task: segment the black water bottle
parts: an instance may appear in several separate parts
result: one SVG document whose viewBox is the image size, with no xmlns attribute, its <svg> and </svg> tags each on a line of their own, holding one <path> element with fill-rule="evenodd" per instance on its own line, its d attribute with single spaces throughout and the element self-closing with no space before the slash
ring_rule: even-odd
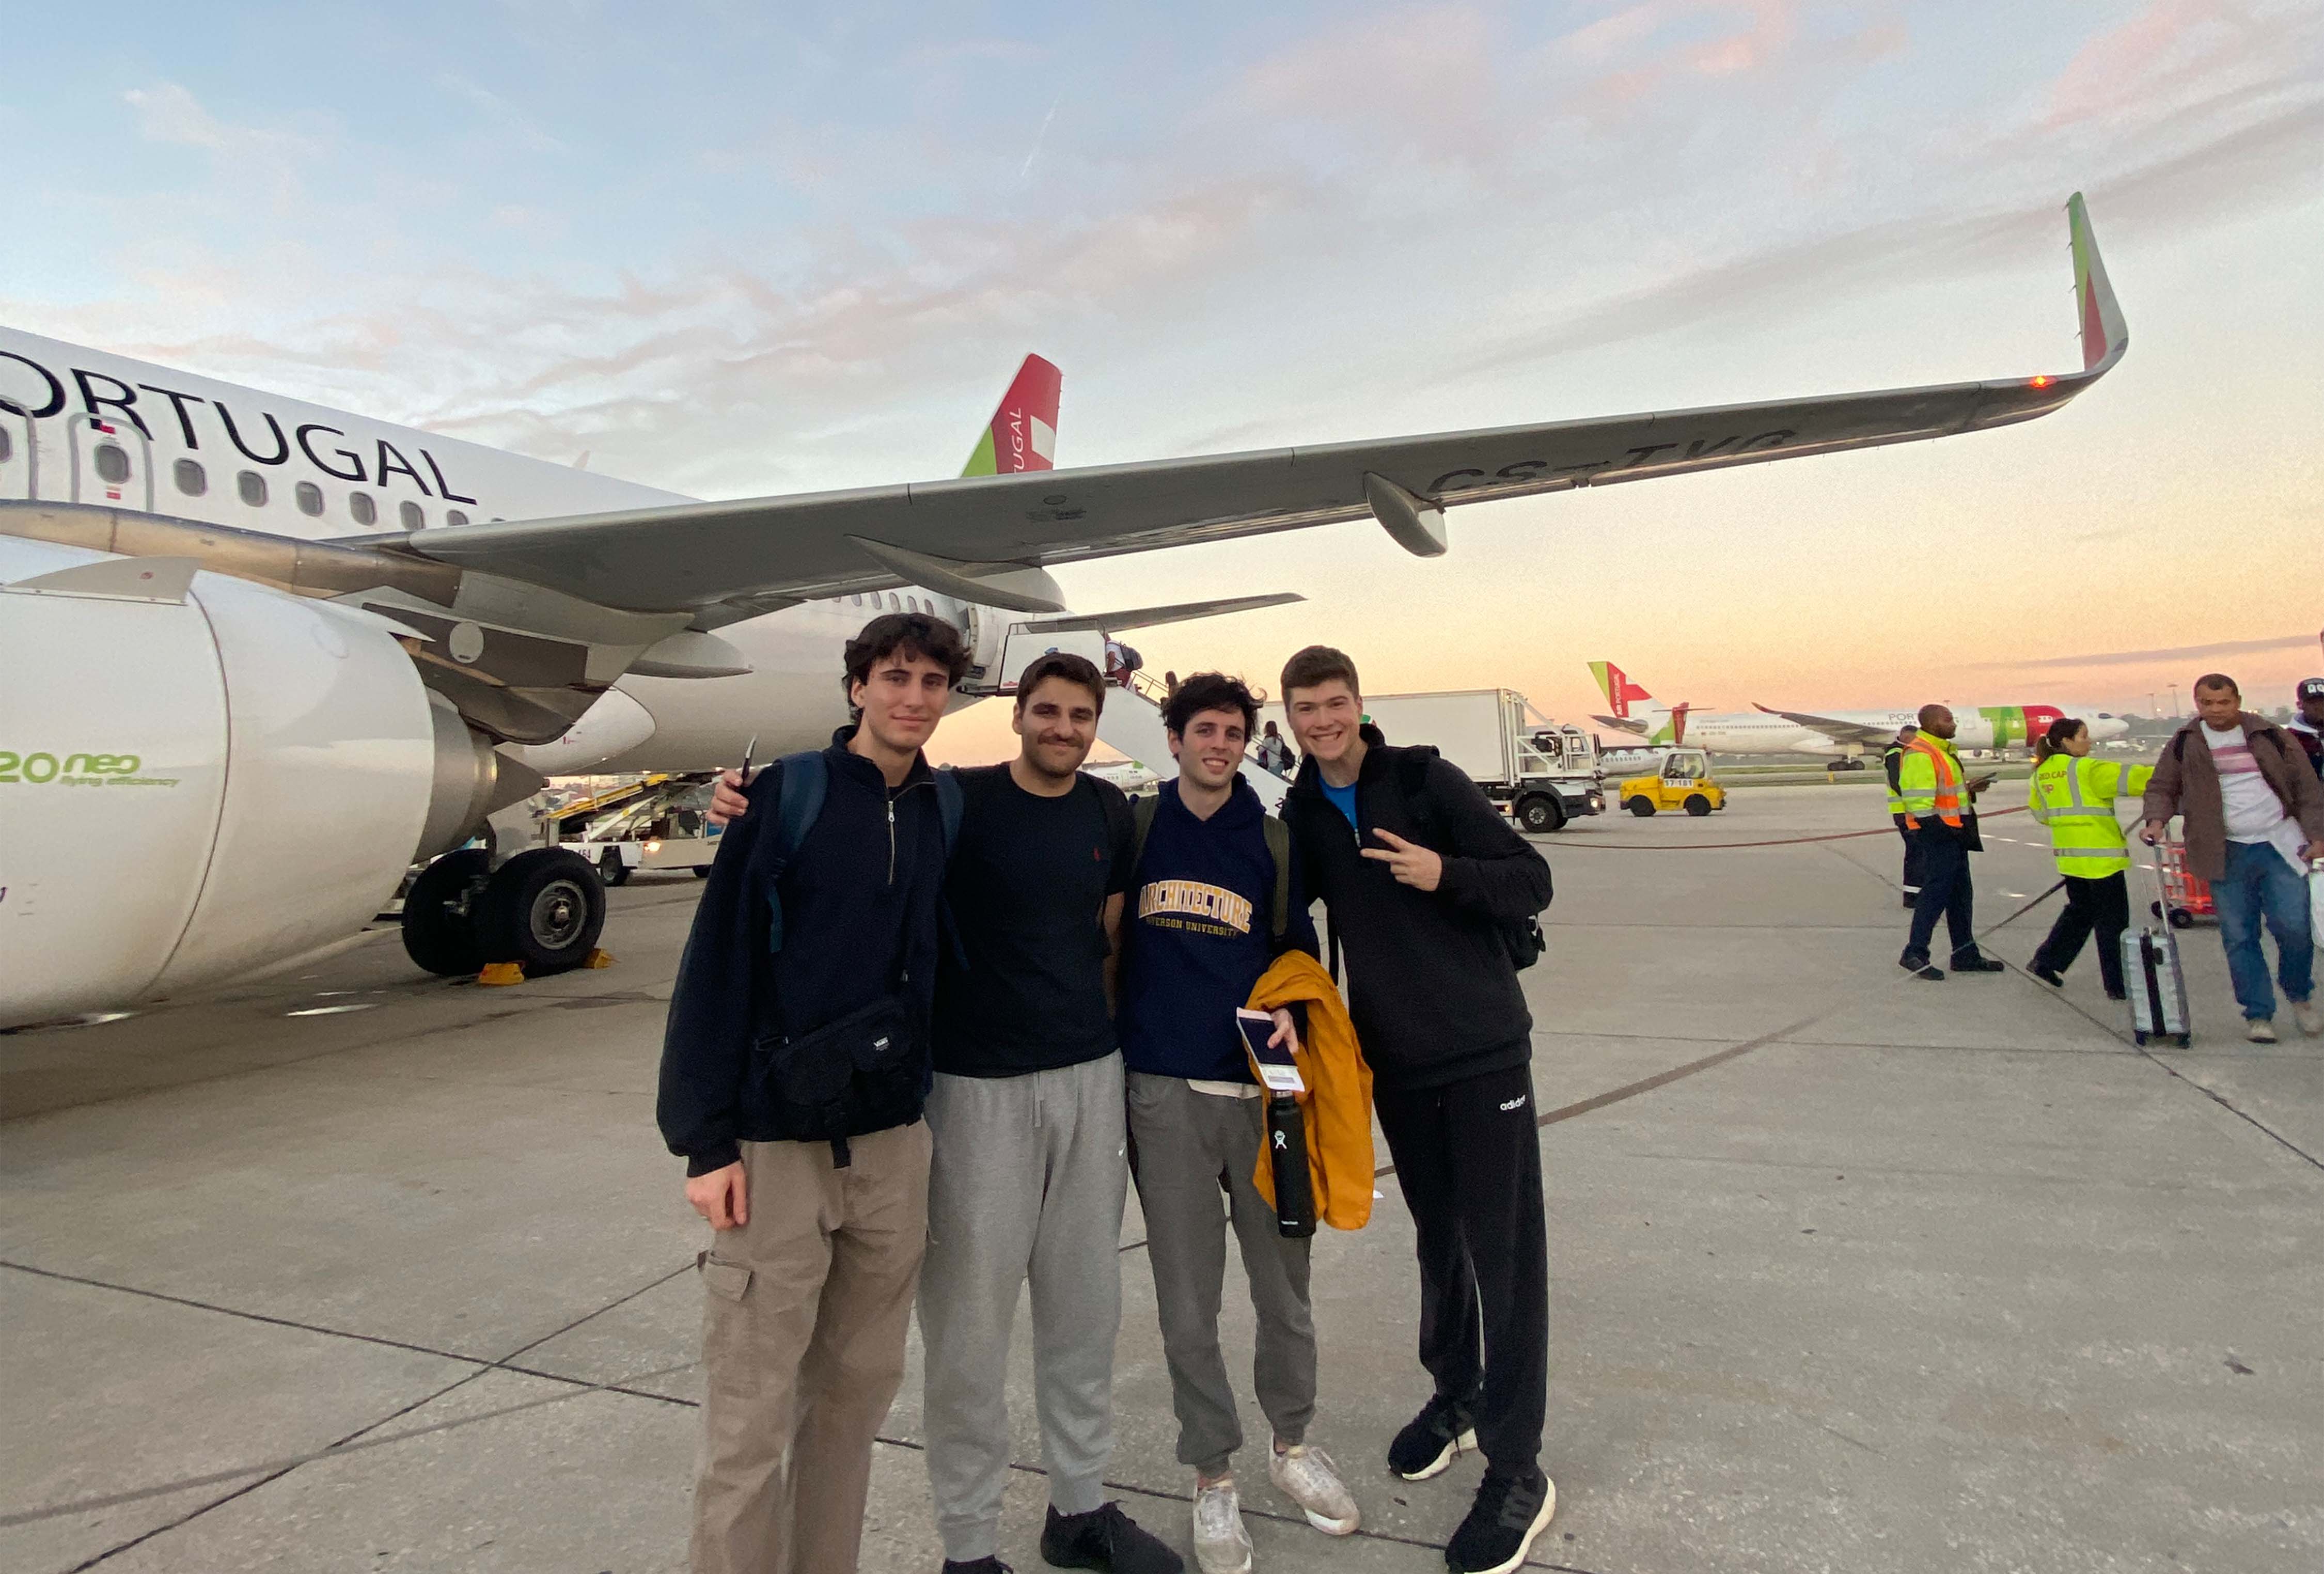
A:
<svg viewBox="0 0 2324 1574">
<path fill-rule="evenodd" d="M 1267 1138 L 1271 1162 L 1278 1232 L 1285 1238 L 1312 1238 L 1317 1228 L 1304 1115 L 1294 1096 L 1271 1092 L 1267 1099 Z"/>
</svg>

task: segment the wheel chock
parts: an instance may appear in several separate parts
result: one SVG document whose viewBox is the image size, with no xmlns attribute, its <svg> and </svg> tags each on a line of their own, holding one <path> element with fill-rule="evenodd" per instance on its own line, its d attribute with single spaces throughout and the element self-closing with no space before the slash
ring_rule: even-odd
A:
<svg viewBox="0 0 2324 1574">
<path fill-rule="evenodd" d="M 589 970 L 600 970 L 609 968 L 613 965 L 616 960 L 612 954 L 602 948 L 593 948 L 582 964 L 582 968 Z"/>
<path fill-rule="evenodd" d="M 512 986 L 526 981 L 521 963 L 510 962 L 486 963 L 475 979 L 479 986 Z"/>
</svg>

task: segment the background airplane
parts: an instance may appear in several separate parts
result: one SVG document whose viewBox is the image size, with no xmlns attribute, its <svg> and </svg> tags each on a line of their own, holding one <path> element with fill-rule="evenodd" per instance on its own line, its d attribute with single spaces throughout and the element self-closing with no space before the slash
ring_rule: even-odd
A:
<svg viewBox="0 0 2324 1574">
<path fill-rule="evenodd" d="M 1853 759 L 1879 752 L 1903 725 L 1915 720 L 1919 708 L 1816 713 L 1782 711 L 1762 706 L 1742 713 L 1704 713 L 1685 704 L 1665 705 L 1614 663 L 1601 660 L 1588 663 L 1612 713 L 1594 716 L 1593 720 L 1650 745 L 1690 744 L 1719 752 L 1738 754 L 1804 754 Z M 2086 720 L 2094 742 L 2125 737 L 2128 722 L 2104 711 L 2034 704 L 1955 707 L 1958 746 L 1967 749 L 2025 748 L 2061 715 L 2077 715 Z"/>
<path fill-rule="evenodd" d="M 1981 431 L 2052 414 L 2120 362 L 2128 336 L 2078 195 L 2068 204 L 2083 363 L 2070 373 L 1056 471 L 1056 368 L 1029 358 L 958 480 L 706 502 L 25 334 L 0 330 L 0 1026 L 162 995 L 297 958 L 358 933 L 415 861 L 435 860 L 406 896 L 403 935 L 414 960 L 448 976 L 494 960 L 553 970 L 585 959 L 604 921 L 597 872 L 568 850 L 446 853 L 556 770 L 708 768 L 733 761 L 754 734 L 767 755 L 822 745 L 844 717 L 840 649 L 873 611 L 919 607 L 960 625 L 973 651 L 961 703 L 1008 692 L 1025 664 L 1050 648 L 1103 658 L 1106 632 L 1296 599 L 1279 594 L 1071 615 L 1048 566 L 1369 518 L 1416 556 L 1447 551 L 1446 508 Z M 1151 695 L 1107 706 L 1101 737 L 1131 759 L 1167 758 Z"/>
</svg>

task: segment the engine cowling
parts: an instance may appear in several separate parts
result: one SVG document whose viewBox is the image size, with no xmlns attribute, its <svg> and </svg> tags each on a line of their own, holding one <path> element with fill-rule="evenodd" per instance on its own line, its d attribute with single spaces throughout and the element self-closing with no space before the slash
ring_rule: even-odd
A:
<svg viewBox="0 0 2324 1574">
<path fill-rule="evenodd" d="M 426 832 L 455 842 L 508 790 L 495 754 L 453 716 L 449 729 L 392 633 L 365 615 L 229 576 L 196 573 L 182 601 L 144 601 L 62 592 L 0 591 L 0 1026 L 171 994 L 300 954 L 356 933 L 392 894 Z M 77 548 L 0 537 L 0 582 L 8 585 L 105 557 Z"/>
</svg>

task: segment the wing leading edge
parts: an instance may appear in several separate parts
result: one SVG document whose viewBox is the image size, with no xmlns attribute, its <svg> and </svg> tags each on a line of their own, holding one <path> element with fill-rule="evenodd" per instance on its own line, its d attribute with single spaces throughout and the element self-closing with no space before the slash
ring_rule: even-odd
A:
<svg viewBox="0 0 2324 1574">
<path fill-rule="evenodd" d="M 749 615 L 771 598 L 797 601 L 905 584 L 863 542 L 962 565 L 972 576 L 1374 517 L 1407 548 L 1425 555 L 1444 549 L 1441 509 L 1944 437 L 2008 425 L 2053 413 L 2113 367 L 2127 348 L 2127 330 L 2102 264 L 2080 194 L 2068 203 L 2084 366 L 2072 373 L 1094 467 L 992 475 L 852 491 L 655 507 L 549 520 L 490 523 L 404 538 L 407 551 L 534 583 L 604 604 L 642 611 L 693 611 L 703 628 Z"/>
</svg>

